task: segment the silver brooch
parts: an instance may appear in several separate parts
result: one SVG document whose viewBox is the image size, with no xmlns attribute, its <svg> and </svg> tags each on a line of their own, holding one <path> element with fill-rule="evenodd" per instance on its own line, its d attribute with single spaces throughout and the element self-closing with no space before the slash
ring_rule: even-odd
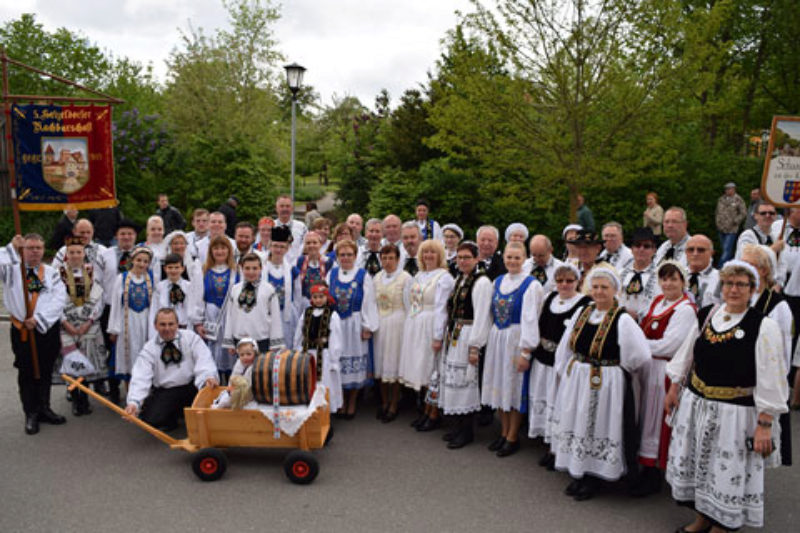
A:
<svg viewBox="0 0 800 533">
<path fill-rule="evenodd" d="M 737 329 L 734 335 L 735 338 L 740 340 L 744 338 L 745 334 L 745 332 L 741 329 Z"/>
</svg>

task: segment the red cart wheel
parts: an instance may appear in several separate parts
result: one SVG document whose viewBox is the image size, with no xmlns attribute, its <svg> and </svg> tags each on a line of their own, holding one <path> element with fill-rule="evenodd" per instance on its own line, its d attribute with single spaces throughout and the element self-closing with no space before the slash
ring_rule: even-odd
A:
<svg viewBox="0 0 800 533">
<path fill-rule="evenodd" d="M 319 472 L 319 465 L 317 460 L 310 452 L 296 450 L 289 453 L 284 462 L 284 471 L 288 478 L 293 482 L 299 484 L 310 484 L 315 479 Z"/>
<path fill-rule="evenodd" d="M 203 481 L 215 481 L 222 477 L 227 467 L 227 460 L 224 454 L 221 450 L 214 448 L 206 448 L 200 450 L 193 455 L 192 462 L 192 467 L 195 474 Z"/>
</svg>

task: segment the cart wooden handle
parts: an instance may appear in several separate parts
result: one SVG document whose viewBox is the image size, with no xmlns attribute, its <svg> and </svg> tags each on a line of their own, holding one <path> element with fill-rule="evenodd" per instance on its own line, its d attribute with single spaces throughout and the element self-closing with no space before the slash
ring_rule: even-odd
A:
<svg viewBox="0 0 800 533">
<path fill-rule="evenodd" d="M 109 408 L 121 415 L 126 420 L 133 423 L 163 442 L 173 447 L 182 447 L 178 440 L 159 430 L 135 416 L 130 415 L 123 409 L 103 396 L 92 390 L 83 384 L 83 377 L 75 379 L 65 374 L 60 375 L 64 381 L 70 384 L 67 389 L 71 391 L 77 388 L 86 393 L 99 402 Z"/>
</svg>

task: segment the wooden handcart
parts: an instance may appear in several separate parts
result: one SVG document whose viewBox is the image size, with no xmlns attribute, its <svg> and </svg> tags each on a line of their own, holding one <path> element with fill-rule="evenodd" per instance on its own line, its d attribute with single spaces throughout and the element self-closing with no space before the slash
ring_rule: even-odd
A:
<svg viewBox="0 0 800 533">
<path fill-rule="evenodd" d="M 184 409 L 187 437 L 183 439 L 176 439 L 148 424 L 137 417 L 127 414 L 123 409 L 83 384 L 81 378 L 75 379 L 67 375 L 61 375 L 70 390 L 77 388 L 154 436 L 174 450 L 183 450 L 192 454 L 192 470 L 202 481 L 216 481 L 226 472 L 227 460 L 223 450 L 232 447 L 257 447 L 294 449 L 286 457 L 283 464 L 286 476 L 293 482 L 299 484 L 310 484 L 319 472 L 319 463 L 310 450 L 322 448 L 332 437 L 329 401 L 315 411 L 293 437 L 281 433 L 279 438 L 275 438 L 272 421 L 257 410 L 211 409 L 212 403 L 225 388 L 220 386 L 202 388 L 195 397 L 192 406 Z"/>
</svg>

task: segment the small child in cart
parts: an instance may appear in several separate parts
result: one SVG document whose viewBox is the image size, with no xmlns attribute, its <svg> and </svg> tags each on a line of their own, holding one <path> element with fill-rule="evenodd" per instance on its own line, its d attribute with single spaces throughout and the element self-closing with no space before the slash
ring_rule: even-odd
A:
<svg viewBox="0 0 800 533">
<path fill-rule="evenodd" d="M 251 383 L 251 377 L 253 364 L 258 353 L 257 344 L 254 339 L 247 337 L 238 341 L 236 348 L 238 358 L 232 370 L 230 384 L 225 391 L 222 392 L 212 404 L 212 408 L 217 409 L 227 408 L 240 409 L 252 400 Z"/>
<path fill-rule="evenodd" d="M 320 282 L 311 287 L 311 306 L 307 308 L 301 316 L 295 335 L 294 344 L 297 348 L 314 355 L 316 360 L 317 378 L 329 390 L 330 408 L 333 413 L 343 405 L 343 397 L 340 373 L 339 360 L 341 352 L 342 341 L 341 320 L 331 304 L 332 300 L 326 283 Z"/>
</svg>

